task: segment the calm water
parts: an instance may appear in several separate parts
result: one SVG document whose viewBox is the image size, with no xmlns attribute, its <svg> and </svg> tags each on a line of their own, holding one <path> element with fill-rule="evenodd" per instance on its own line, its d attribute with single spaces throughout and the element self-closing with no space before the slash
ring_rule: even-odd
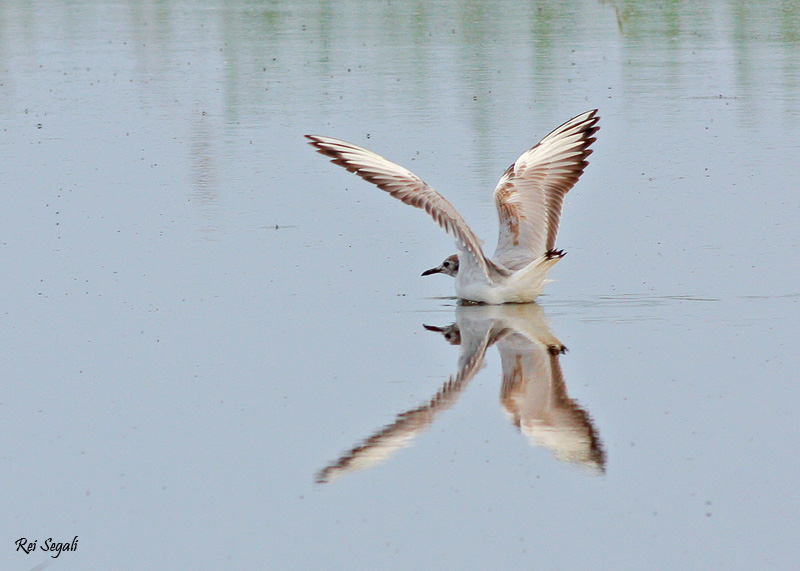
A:
<svg viewBox="0 0 800 571">
<path fill-rule="evenodd" d="M 800 195 L 797 188 L 800 117 L 800 10 L 794 2 L 758 3 L 530 2 L 462 3 L 11 2 L 0 5 L 0 374 L 0 458 L 0 569 L 30 569 L 51 559 L 41 548 L 47 538 L 79 545 L 55 560 L 52 569 L 379 569 L 795 568 L 800 564 L 798 479 L 800 292 Z M 424 214 L 400 204 L 315 154 L 301 135 L 320 133 L 361 143 L 411 168 L 451 200 L 493 250 L 496 225 L 491 190 L 508 163 L 563 121 L 591 107 L 600 109 L 601 129 L 587 172 L 566 200 L 558 245 L 568 251 L 539 305 L 527 311 L 456 309 L 448 277 L 418 277 L 453 251 L 452 242 Z M 15 549 L 19 538 L 39 543 L 30 555 Z M 558 341 L 570 349 L 564 355 L 546 349 Z"/>
</svg>

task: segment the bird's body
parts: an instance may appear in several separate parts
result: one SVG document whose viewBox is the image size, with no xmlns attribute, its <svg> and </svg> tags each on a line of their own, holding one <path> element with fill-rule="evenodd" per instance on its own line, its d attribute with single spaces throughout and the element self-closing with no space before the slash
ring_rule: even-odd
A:
<svg viewBox="0 0 800 571">
<path fill-rule="evenodd" d="M 488 304 L 521 303 L 533 302 L 542 292 L 549 270 L 564 254 L 560 252 L 548 252 L 532 261 L 518 271 L 512 271 L 507 274 L 501 274 L 493 280 L 488 279 L 474 264 L 466 263 L 460 263 L 458 272 L 455 278 L 455 290 L 458 298 L 469 301 Z M 459 259 L 470 260 L 468 255 L 460 254 Z"/>
<path fill-rule="evenodd" d="M 599 118 L 595 109 L 571 119 L 546 136 L 541 142 L 521 155 L 503 174 L 494 192 L 500 225 L 498 245 L 492 258 L 487 258 L 482 249 L 480 241 L 454 207 L 442 196 L 407 169 L 359 146 L 329 137 L 306 135 L 319 152 L 331 158 L 333 162 L 360 176 L 405 203 L 426 210 L 442 228 L 455 236 L 458 253 L 446 259 L 441 266 L 427 271 L 422 274 L 443 273 L 456 277 L 456 295 L 462 300 L 491 304 L 532 302 L 541 294 L 549 270 L 565 253 L 554 249 L 564 196 L 574 185 L 585 169 Z"/>
</svg>

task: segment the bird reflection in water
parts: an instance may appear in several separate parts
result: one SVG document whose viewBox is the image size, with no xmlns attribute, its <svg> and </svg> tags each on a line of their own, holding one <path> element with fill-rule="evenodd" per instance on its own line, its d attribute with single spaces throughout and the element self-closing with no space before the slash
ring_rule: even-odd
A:
<svg viewBox="0 0 800 571">
<path fill-rule="evenodd" d="M 317 474 L 317 483 L 330 482 L 348 472 L 367 468 L 386 459 L 399 449 L 409 445 L 416 436 L 430 426 L 438 415 L 453 406 L 463 390 L 483 366 L 486 351 L 495 344 L 501 356 L 503 376 L 500 402 L 509 419 L 530 441 L 532 445 L 549 449 L 560 460 L 587 468 L 596 473 L 604 473 L 606 458 L 597 432 L 588 413 L 568 396 L 559 360 L 566 348 L 550 331 L 540 306 L 534 303 L 508 305 L 458 305 L 456 312 L 456 322 L 446 327 L 424 326 L 428 330 L 441 333 L 448 342 L 461 347 L 457 374 L 449 379 L 430 400 L 418 407 L 399 414 L 393 423 L 380 430 L 353 448 Z"/>
</svg>

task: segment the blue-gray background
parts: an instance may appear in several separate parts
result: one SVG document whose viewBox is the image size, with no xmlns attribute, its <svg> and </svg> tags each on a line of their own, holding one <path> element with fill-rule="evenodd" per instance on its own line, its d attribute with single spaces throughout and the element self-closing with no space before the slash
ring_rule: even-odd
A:
<svg viewBox="0 0 800 571">
<path fill-rule="evenodd" d="M 52 569 L 395 568 L 487 569 L 790 568 L 800 564 L 798 409 L 799 271 L 800 9 L 795 2 L 391 2 L 102 1 L 96 2 L 6 1 L 0 7 L 0 395 L 0 568 L 29 569 L 50 557 L 14 551 L 17 538 L 79 540 L 78 550 L 55 559 Z M 609 457 L 606 476 L 590 475 L 531 445 L 505 418 L 499 405 L 500 369 L 497 351 L 457 404 L 406 449 L 375 467 L 317 486 L 314 473 L 405 409 L 426 400 L 455 369 L 458 351 L 421 327 L 454 321 L 451 279 L 418 275 L 453 251 L 452 243 L 424 214 L 402 205 L 312 152 L 301 135 L 321 133 L 363 144 L 414 170 L 455 204 L 492 251 L 496 228 L 491 189 L 508 164 L 562 121 L 599 107 L 602 127 L 586 174 L 567 198 L 558 245 L 568 251 L 541 301 L 554 333 L 571 349 L 561 360 L 570 394 L 591 414 Z"/>
</svg>

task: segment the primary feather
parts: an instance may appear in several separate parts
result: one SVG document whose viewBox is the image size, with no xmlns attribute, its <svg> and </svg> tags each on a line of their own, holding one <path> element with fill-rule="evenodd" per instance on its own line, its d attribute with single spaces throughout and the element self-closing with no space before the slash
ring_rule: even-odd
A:
<svg viewBox="0 0 800 571">
<path fill-rule="evenodd" d="M 558 127 L 535 146 L 521 155 L 504 173 L 497 185 L 494 194 L 499 220 L 499 234 L 497 247 L 492 260 L 512 270 L 520 269 L 554 248 L 564 197 L 575 184 L 588 164 L 586 159 L 593 152 L 588 148 L 596 139 L 591 136 L 599 130 L 597 111 L 593 110 L 578 116 Z"/>
</svg>

